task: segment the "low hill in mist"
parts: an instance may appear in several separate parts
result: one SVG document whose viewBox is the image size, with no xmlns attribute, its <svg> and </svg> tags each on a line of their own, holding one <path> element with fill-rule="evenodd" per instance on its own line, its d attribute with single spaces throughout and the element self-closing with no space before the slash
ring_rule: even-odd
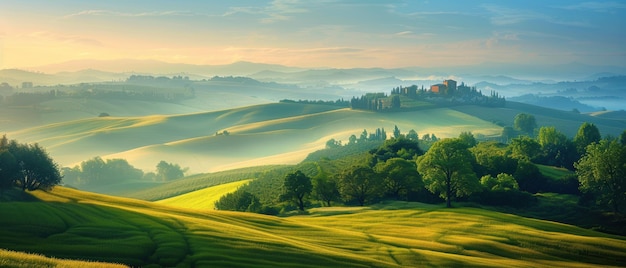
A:
<svg viewBox="0 0 626 268">
<path fill-rule="evenodd" d="M 64 165 L 71 165 L 96 156 L 107 158 L 123 158 L 139 168 L 150 170 L 161 160 L 178 163 L 190 167 L 192 172 L 215 171 L 262 164 L 292 164 L 301 161 L 308 153 L 324 147 L 326 141 L 332 138 L 346 141 L 351 134 L 358 135 L 365 129 L 371 132 L 378 128 L 385 128 L 390 132 L 396 125 L 405 132 L 413 129 L 422 134 L 433 133 L 440 137 L 456 136 L 462 131 L 472 131 L 475 135 L 494 136 L 500 134 L 500 127 L 484 120 L 446 108 L 441 108 L 399 113 L 378 113 L 338 108 L 334 106 L 290 103 L 276 103 L 212 112 L 165 116 L 91 118 L 42 126 L 8 133 L 8 137 L 25 142 L 37 142 L 44 146 L 57 161 Z M 230 134 L 223 136 L 224 130 Z"/>
</svg>

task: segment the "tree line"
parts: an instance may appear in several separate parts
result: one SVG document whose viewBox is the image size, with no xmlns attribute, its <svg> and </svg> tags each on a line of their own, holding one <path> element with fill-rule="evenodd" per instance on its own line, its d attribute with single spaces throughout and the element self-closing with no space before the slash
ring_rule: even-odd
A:
<svg viewBox="0 0 626 268">
<path fill-rule="evenodd" d="M 23 191 L 33 191 L 39 189 L 48 190 L 60 183 L 62 178 L 57 165 L 43 148 L 37 144 L 31 144 L 19 143 L 15 140 L 10 140 L 10 142 L 5 135 L 0 139 L 0 197 L 4 190 L 15 187 L 19 187 Z"/>
<path fill-rule="evenodd" d="M 136 180 L 167 181 L 182 178 L 187 170 L 186 168 L 182 168 L 177 164 L 160 161 L 156 166 L 156 172 L 145 172 L 136 168 L 129 163 L 124 159 L 107 159 L 105 160 L 100 157 L 95 157 L 85 161 L 73 167 L 62 167 L 61 172 L 64 184 L 76 187 L 108 185 L 107 184 Z"/>
<path fill-rule="evenodd" d="M 496 141 L 477 141 L 472 133 L 464 132 L 455 138 L 447 138 L 434 141 L 427 151 L 422 151 L 418 141 L 408 138 L 408 134 L 399 134 L 385 141 L 380 147 L 371 150 L 355 164 L 330 172 L 318 167 L 317 172 L 307 172 L 298 169 L 284 175 L 279 179 L 280 197 L 275 203 L 265 204 L 252 192 L 242 189 L 235 193 L 223 197 L 215 204 L 218 209 L 277 213 L 280 209 L 291 206 L 299 210 L 303 210 L 317 201 L 319 205 L 330 206 L 334 203 L 365 205 L 385 199 L 395 199 L 428 202 L 444 200 L 447 207 L 451 207 L 453 201 L 471 201 L 490 205 L 525 206 L 533 204 L 536 200 L 533 194 L 539 192 L 553 192 L 583 196 L 582 200 L 590 200 L 596 204 L 611 208 L 615 212 L 620 212 L 626 202 L 626 131 L 618 138 L 609 137 L 601 138 L 595 124 L 583 123 L 575 137 L 571 140 L 553 127 L 541 127 L 536 137 L 521 135 L 510 140 L 509 144 Z M 558 179 L 548 178 L 541 173 L 537 164 L 565 167 L 574 171 L 572 176 Z M 226 204 L 236 202 L 237 196 L 245 196 L 249 200 L 253 200 L 255 205 L 240 205 L 237 209 Z M 335 148 L 342 143 L 328 142 Z M 534 120 L 533 116 L 519 116 L 528 118 Z M 519 131 L 524 131 L 519 121 Z"/>
</svg>

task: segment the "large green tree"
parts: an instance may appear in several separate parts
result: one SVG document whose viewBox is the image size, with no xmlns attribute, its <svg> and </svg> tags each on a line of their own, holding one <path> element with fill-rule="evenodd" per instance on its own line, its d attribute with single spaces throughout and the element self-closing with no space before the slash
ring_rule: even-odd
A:
<svg viewBox="0 0 626 268">
<path fill-rule="evenodd" d="M 331 206 L 331 202 L 339 200 L 340 196 L 337 180 L 333 178 L 329 178 L 329 177 L 325 175 L 316 176 L 313 180 L 313 193 L 316 198 L 321 201 L 327 206 L 329 207 Z"/>
<path fill-rule="evenodd" d="M 455 196 L 459 197 L 466 196 L 478 190 L 480 187 L 477 176 L 472 169 L 471 159 L 474 157 L 469 150 L 466 143 L 459 139 L 450 139 L 448 138 L 435 142 L 429 150 L 422 156 L 418 157 L 417 161 L 418 171 L 422 175 L 426 188 L 433 193 L 438 194 L 446 200 L 446 206 L 451 208 L 451 198 Z"/>
<path fill-rule="evenodd" d="M 541 146 L 536 140 L 531 138 L 527 136 L 521 136 L 523 137 L 513 138 L 510 143 L 508 147 L 511 153 L 511 156 L 518 159 L 523 159 L 528 161 L 532 161 L 540 156 L 541 150 Z"/>
<path fill-rule="evenodd" d="M 591 193 L 596 197 L 598 202 L 611 206 L 614 212 L 619 212 L 621 207 L 626 203 L 626 146 L 622 145 L 615 140 L 602 140 L 598 143 L 595 143 L 588 146 L 585 154 L 575 165 L 576 172 L 578 176 L 580 184 L 580 190 L 583 192 Z"/>
<path fill-rule="evenodd" d="M 294 201 L 300 210 L 303 211 L 304 209 L 304 198 L 310 194 L 313 188 L 312 184 L 311 179 L 299 170 L 286 175 L 284 180 L 283 187 L 283 193 L 280 200 L 290 201 Z"/>
<path fill-rule="evenodd" d="M 405 198 L 408 192 L 408 191 L 415 190 L 423 186 L 423 183 L 419 174 L 416 169 L 415 162 L 399 158 L 392 158 L 385 162 L 377 165 L 377 171 L 383 178 L 383 185 L 387 193 L 397 199 Z"/>
<path fill-rule="evenodd" d="M 567 138 L 568 137 L 553 127 L 546 127 L 544 126 L 539 129 L 537 140 L 542 149 L 542 156 L 539 163 L 554 166 L 564 167 L 569 169 L 573 169 L 573 163 L 577 160 L 576 148 L 573 142 Z"/>
<path fill-rule="evenodd" d="M 361 207 L 367 202 L 380 195 L 381 195 L 381 186 L 382 186 L 380 178 L 376 172 L 371 167 L 365 166 L 355 166 L 341 173 L 340 178 L 340 193 L 348 200 L 356 200 Z"/>
<path fill-rule="evenodd" d="M 8 150 L 13 156 L 17 163 L 16 169 L 17 169 L 15 181 L 17 185 L 21 187 L 23 191 L 27 190 L 31 191 L 39 189 L 48 190 L 61 182 L 62 177 L 57 164 L 51 159 L 46 151 L 37 144 L 22 144 L 18 143 L 13 139 L 7 146 Z"/>
<path fill-rule="evenodd" d="M 535 117 L 532 115 L 524 113 L 520 113 L 515 116 L 514 121 L 514 128 L 519 131 L 522 131 L 530 135 L 534 132 L 533 131 L 537 126 Z"/>
<path fill-rule="evenodd" d="M 470 149 L 475 158 L 477 166 L 475 167 L 475 171 L 480 175 L 478 176 L 487 175 L 496 176 L 501 173 L 513 174 L 517 167 L 517 160 L 511 156 L 511 152 L 507 149 L 507 145 L 493 141 L 488 141 L 486 142 L 481 142 Z"/>
<path fill-rule="evenodd" d="M 577 151 L 580 155 L 584 154 L 587 146 L 592 143 L 600 141 L 601 137 L 599 130 L 594 124 L 585 122 L 579 127 L 578 131 L 573 140 L 576 147 Z"/>
</svg>

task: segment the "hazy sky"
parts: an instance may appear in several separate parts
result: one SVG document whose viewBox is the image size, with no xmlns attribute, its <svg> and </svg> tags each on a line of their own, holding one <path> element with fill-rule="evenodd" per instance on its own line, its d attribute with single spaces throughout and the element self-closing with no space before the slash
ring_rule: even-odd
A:
<svg viewBox="0 0 626 268">
<path fill-rule="evenodd" d="M 221 1 L 161 0 L 130 1 L 124 0 L 98 1 L 66 0 L 0 0 L 0 69 L 35 66 L 80 59 L 144 59 L 197 64 L 223 64 L 239 61 L 263 62 L 306 67 L 386 67 L 463 65 L 490 62 L 545 64 L 578 62 L 596 65 L 626 66 L 626 2 L 620 0 L 591 2 L 570 0 L 554 1 L 404 1 L 338 0 L 307 1 L 293 0 L 261 1 Z"/>
</svg>

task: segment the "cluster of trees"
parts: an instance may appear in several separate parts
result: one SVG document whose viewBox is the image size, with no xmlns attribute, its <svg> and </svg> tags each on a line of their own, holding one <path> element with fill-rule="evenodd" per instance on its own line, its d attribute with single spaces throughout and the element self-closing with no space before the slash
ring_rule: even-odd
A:
<svg viewBox="0 0 626 268">
<path fill-rule="evenodd" d="M 420 90 L 416 85 L 406 87 L 398 87 L 391 90 L 390 95 L 383 93 L 368 93 L 359 97 L 353 97 L 350 102 L 351 109 L 357 109 L 375 111 L 398 111 L 402 109 L 402 100 L 401 96 L 407 98 L 415 100 L 426 100 L 439 103 L 448 103 L 453 104 L 457 103 L 482 105 L 492 107 L 503 107 L 506 103 L 505 98 L 501 96 L 497 93 L 492 91 L 489 95 L 483 95 L 482 92 L 473 87 L 466 86 L 463 82 L 455 90 L 442 92 L 432 92 L 422 87 Z"/>
<path fill-rule="evenodd" d="M 599 204 L 610 205 L 617 213 L 626 203 L 626 130 L 619 139 L 611 138 L 601 139 L 596 127 L 592 124 L 584 123 L 580 127 L 577 135 L 571 140 L 550 126 L 541 128 L 537 137 L 519 136 L 507 144 L 494 141 L 477 141 L 471 132 L 463 132 L 456 138 L 448 138 L 435 141 L 426 152 L 422 151 L 418 141 L 394 128 L 394 137 L 386 140 L 378 147 L 369 151 L 358 163 L 334 172 L 325 172 L 319 164 L 316 172 L 307 172 L 298 169 L 283 176 L 279 204 L 303 210 L 317 200 L 322 206 L 329 206 L 336 202 L 363 205 L 383 199 L 396 199 L 429 202 L 438 196 L 450 207 L 453 200 L 467 200 L 490 205 L 525 206 L 533 204 L 536 199 L 532 194 L 539 192 L 553 192 L 566 194 L 587 195 L 587 199 L 595 200 Z M 571 141 L 571 150 L 580 156 L 570 164 L 575 173 L 559 179 L 543 176 L 538 165 L 552 158 L 558 160 L 562 152 L 559 146 L 564 141 Z M 265 211 L 270 204 L 264 204 L 256 198 L 248 198 L 260 204 L 244 206 L 261 209 L 254 212 Z M 248 191 L 247 197 L 256 195 Z M 218 208 L 229 209 L 223 206 Z"/>
<path fill-rule="evenodd" d="M 365 128 L 358 137 L 354 134 L 348 137 L 348 142 L 344 145 L 349 146 L 355 145 L 359 143 L 363 143 L 377 141 L 385 141 L 388 139 L 388 135 L 384 128 L 378 128 L 369 134 Z M 391 137 L 396 138 L 405 138 L 406 140 L 418 142 L 420 141 L 420 137 L 416 131 L 412 129 L 406 134 L 402 134 L 396 124 Z M 326 142 L 326 149 L 341 147 L 343 145 L 341 140 L 331 139 Z M 429 134 L 424 134 L 421 138 L 421 142 L 429 143 L 437 141 L 438 139 L 435 134 L 431 134 L 427 133 Z"/>
<path fill-rule="evenodd" d="M 281 103 L 290 103 L 309 104 L 328 105 L 342 107 L 349 107 L 350 103 L 342 98 L 343 99 L 338 99 L 334 101 L 314 100 L 296 100 L 298 101 L 288 99 L 284 99 L 279 101 Z"/>
<path fill-rule="evenodd" d="M 386 110 L 392 108 L 391 104 L 387 102 L 388 96 L 384 93 L 368 93 L 360 97 L 353 97 L 350 101 L 350 108 L 355 109 L 374 111 L 381 111 Z M 399 106 L 394 108 L 401 108 Z"/>
<path fill-rule="evenodd" d="M 109 159 L 105 160 L 100 157 L 94 157 L 94 158 L 81 162 L 81 164 L 73 167 L 65 167 L 60 170 L 63 175 L 65 183 L 76 187 L 85 186 L 96 186 L 122 182 L 132 180 L 142 180 L 165 181 L 172 180 L 184 177 L 185 169 L 176 164 L 160 161 L 156 166 L 156 173 L 152 172 L 145 173 L 141 170 L 134 167 L 124 159 Z"/>
<path fill-rule="evenodd" d="M 9 141 L 4 135 L 0 140 L 0 196 L 5 189 L 16 187 L 20 187 L 23 191 L 27 190 L 31 191 L 39 189 L 48 190 L 61 182 L 62 177 L 59 171 L 58 166 L 49 156 L 45 150 L 37 144 L 23 144 L 13 140 Z"/>
</svg>

